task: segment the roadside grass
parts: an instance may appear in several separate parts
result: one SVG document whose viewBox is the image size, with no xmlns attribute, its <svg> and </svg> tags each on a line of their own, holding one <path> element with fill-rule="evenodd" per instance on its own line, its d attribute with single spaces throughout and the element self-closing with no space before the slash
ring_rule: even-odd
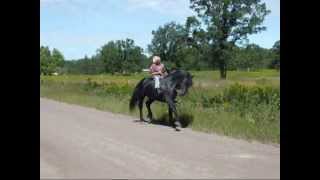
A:
<svg viewBox="0 0 320 180">
<path fill-rule="evenodd" d="M 202 132 L 213 133 L 249 140 L 256 140 L 265 143 L 279 143 L 280 139 L 280 109 L 279 72 L 271 70 L 265 70 L 257 72 L 244 72 L 230 71 L 228 80 L 219 80 L 219 71 L 191 71 L 194 76 L 194 85 L 190 90 L 188 95 L 184 97 L 178 97 L 178 109 L 183 125 Z M 134 112 L 129 112 L 128 103 L 130 99 L 133 88 L 138 81 L 148 75 L 145 73 L 141 73 L 129 76 L 113 75 L 74 75 L 52 76 L 44 76 L 40 77 L 41 85 L 40 96 L 73 104 L 96 108 L 100 110 L 126 114 L 134 116 L 138 118 L 138 109 Z M 152 104 L 152 108 L 155 119 L 154 124 L 168 125 L 168 116 L 166 104 L 156 102 Z M 144 110 L 144 115 L 146 118 L 147 112 L 146 107 Z"/>
</svg>

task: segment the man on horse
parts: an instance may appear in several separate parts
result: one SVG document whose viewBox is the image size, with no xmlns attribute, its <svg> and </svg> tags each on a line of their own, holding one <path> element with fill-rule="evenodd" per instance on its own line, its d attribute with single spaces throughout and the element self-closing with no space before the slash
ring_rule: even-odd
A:
<svg viewBox="0 0 320 180">
<path fill-rule="evenodd" d="M 163 78 L 166 74 L 167 73 L 165 68 L 164 64 L 161 63 L 161 60 L 159 56 L 154 56 L 152 60 L 153 62 L 151 66 L 150 67 L 150 74 L 151 74 L 155 81 L 155 89 L 156 89 L 159 94 L 160 92 L 160 78 Z"/>
</svg>

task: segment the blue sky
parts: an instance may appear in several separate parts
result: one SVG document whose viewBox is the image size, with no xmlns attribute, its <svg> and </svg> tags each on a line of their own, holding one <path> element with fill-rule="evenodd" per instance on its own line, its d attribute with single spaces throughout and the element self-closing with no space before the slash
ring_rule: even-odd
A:
<svg viewBox="0 0 320 180">
<path fill-rule="evenodd" d="M 151 31 L 168 22 L 173 21 L 180 23 L 184 23 L 187 17 L 191 15 L 196 15 L 189 9 L 189 0 L 40 0 L 40 45 L 43 45 L 59 49 L 64 55 L 66 59 L 76 59 L 84 57 L 86 55 L 90 56 L 96 53 L 96 50 L 109 41 L 130 38 L 134 40 L 136 44 L 145 49 L 152 39 Z M 255 43 L 263 47 L 268 48 L 272 47 L 275 41 L 280 40 L 280 0 L 262 0 L 267 3 L 267 8 L 273 11 L 266 18 L 264 24 L 268 29 L 256 35 L 249 36 L 250 43 Z"/>
</svg>

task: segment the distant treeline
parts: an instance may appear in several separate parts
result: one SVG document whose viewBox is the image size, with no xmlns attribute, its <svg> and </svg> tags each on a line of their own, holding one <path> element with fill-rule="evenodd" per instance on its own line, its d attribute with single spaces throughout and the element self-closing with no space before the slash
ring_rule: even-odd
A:
<svg viewBox="0 0 320 180">
<path fill-rule="evenodd" d="M 141 48 L 133 44 L 133 40 L 128 40 L 124 41 L 111 41 L 98 50 L 96 55 L 75 60 L 64 60 L 63 56 L 58 50 L 54 49 L 52 53 L 50 51 L 48 47 L 40 47 L 40 57 L 41 67 L 40 69 L 43 74 L 49 74 L 55 72 L 62 74 L 91 74 L 114 73 L 128 74 L 141 71 L 143 69 L 148 68 L 151 62 L 151 57 L 144 55 Z M 267 49 L 254 44 L 250 44 L 244 47 L 239 47 L 235 46 L 230 53 L 231 57 L 228 63 L 228 70 L 254 70 L 271 68 L 270 69 L 280 69 L 280 41 L 278 41 L 274 44 L 273 48 Z M 175 67 L 182 68 L 188 70 L 206 70 L 217 69 L 219 68 L 217 64 L 211 65 L 208 61 L 206 55 L 199 53 L 196 49 L 186 48 L 183 53 L 179 52 L 176 58 L 180 59 L 169 60 L 163 59 L 163 62 L 169 69 Z M 52 56 L 53 58 L 48 58 L 48 56 Z M 58 56 L 59 58 L 54 58 Z"/>
<path fill-rule="evenodd" d="M 50 51 L 48 54 L 48 47 L 40 47 L 40 57 L 41 65 L 40 69 L 42 74 L 49 74 L 53 71 L 59 71 L 60 73 L 81 74 L 115 73 L 128 74 L 141 71 L 149 66 L 153 55 L 157 55 L 161 57 L 162 61 L 169 69 L 175 67 L 190 70 L 219 70 L 221 79 L 225 79 L 227 75 L 227 70 L 252 70 L 266 68 L 273 68 L 280 69 L 280 40 L 276 41 L 272 48 L 268 49 L 260 47 L 255 44 L 242 45 L 248 40 L 247 35 L 256 34 L 266 29 L 262 24 L 266 15 L 270 13 L 265 4 L 259 0 L 253 1 L 223 0 L 190 0 L 190 8 L 196 12 L 197 16 L 187 17 L 184 24 L 179 24 L 175 22 L 170 22 L 163 25 L 156 30 L 151 32 L 153 37 L 145 52 L 151 55 L 149 56 L 144 55 L 142 48 L 136 45 L 132 39 L 119 40 L 108 42 L 96 51 L 98 52 L 91 57 L 86 57 L 76 60 L 64 61 L 63 65 L 55 62 L 55 58 L 51 58 Z M 52 52 L 52 56 L 57 53 Z"/>
</svg>

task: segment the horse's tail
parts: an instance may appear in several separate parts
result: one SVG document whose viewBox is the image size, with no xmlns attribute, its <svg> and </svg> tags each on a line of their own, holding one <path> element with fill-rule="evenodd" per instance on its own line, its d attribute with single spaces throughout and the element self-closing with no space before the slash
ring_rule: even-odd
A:
<svg viewBox="0 0 320 180">
<path fill-rule="evenodd" d="M 134 110 L 135 107 L 139 99 L 140 97 L 141 99 L 142 90 L 142 86 L 145 79 L 145 78 L 141 80 L 136 86 L 132 95 L 129 106 L 130 111 Z"/>
</svg>

